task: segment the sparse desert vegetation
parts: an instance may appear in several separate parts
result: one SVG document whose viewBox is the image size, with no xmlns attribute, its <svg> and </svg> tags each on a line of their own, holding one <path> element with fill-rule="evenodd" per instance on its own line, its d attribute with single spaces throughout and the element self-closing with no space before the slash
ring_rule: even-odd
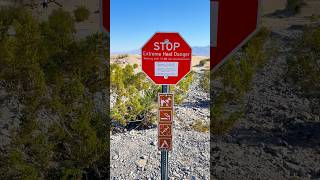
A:
<svg viewBox="0 0 320 180">
<path fill-rule="evenodd" d="M 122 59 L 129 57 L 129 55 L 127 54 L 121 54 L 117 55 L 115 59 L 119 60 Z"/>
<path fill-rule="evenodd" d="M 294 14 L 296 14 L 300 13 L 302 6 L 305 5 L 305 1 L 303 0 L 287 0 L 286 9 L 288 11 Z"/>
<path fill-rule="evenodd" d="M 210 90 L 210 71 L 208 70 L 206 71 L 202 74 L 201 73 L 200 82 L 200 86 L 205 92 L 209 92 Z"/>
<path fill-rule="evenodd" d="M 160 91 L 161 93 L 161 86 L 154 85 L 154 83 L 149 80 L 143 72 L 135 73 L 134 70 L 138 66 L 129 64 L 123 67 L 117 64 L 111 64 L 110 70 L 111 88 L 111 94 L 112 98 L 111 107 L 111 119 L 124 125 L 131 121 L 141 121 L 146 125 L 150 125 L 156 121 L 156 114 L 153 113 L 156 108 L 157 96 Z M 178 86 L 171 86 L 169 91 L 174 92 L 175 96 L 175 103 L 178 104 L 182 102 L 186 94 L 193 79 L 191 72 L 186 78 L 179 82 Z"/>
<path fill-rule="evenodd" d="M 202 132 L 208 132 L 209 130 L 209 124 L 207 124 L 200 120 L 196 120 L 192 126 L 195 131 Z"/>
<path fill-rule="evenodd" d="M 288 65 L 288 76 L 290 81 L 295 84 L 297 88 L 301 90 L 304 96 L 315 100 L 314 108 L 317 109 L 316 107 L 320 107 L 320 25 L 312 25 L 305 28 L 303 36 L 296 41 L 296 45 L 294 48 L 292 55 L 288 57 L 287 61 Z"/>
<path fill-rule="evenodd" d="M 200 61 L 199 66 L 203 66 L 207 63 L 210 62 L 210 59 L 204 59 Z"/>
<path fill-rule="evenodd" d="M 61 9 L 54 10 L 47 21 L 39 22 L 34 18 L 28 10 L 17 8 L 0 8 L 0 67 L 1 91 L 4 92 L 5 97 L 13 100 L 17 107 L 11 120 L 19 125 L 10 127 L 10 143 L 2 146 L 0 165 L 0 179 L 66 179 L 99 178 L 107 177 L 109 171 L 107 163 L 109 155 L 108 150 L 109 144 L 107 140 L 109 135 L 107 130 L 109 127 L 108 110 L 104 100 L 108 83 L 107 68 L 100 54 L 101 50 L 97 48 L 101 34 L 93 34 L 85 39 L 76 40 L 74 22 L 71 14 Z M 95 101 L 96 94 L 100 94 L 102 105 L 98 107 Z M 5 121 L 10 121 L 10 119 L 1 119 Z M 107 55 L 108 49 L 104 49 Z"/>
<path fill-rule="evenodd" d="M 80 6 L 76 8 L 73 13 L 74 13 L 74 17 L 76 22 L 81 22 L 89 19 L 90 13 L 90 11 L 84 6 Z"/>
<path fill-rule="evenodd" d="M 269 36 L 269 30 L 266 28 L 262 28 L 258 34 L 254 38 L 248 42 L 247 46 L 243 48 L 240 58 L 233 57 L 227 62 L 219 69 L 215 72 L 211 74 L 211 123 L 210 127 L 211 129 L 211 133 L 218 134 L 222 134 L 227 132 L 232 128 L 236 121 L 242 117 L 244 112 L 244 108 L 243 99 L 244 95 L 250 90 L 252 80 L 255 74 L 266 62 L 269 57 L 267 57 L 271 54 L 264 50 L 265 44 Z M 232 110 L 228 109 L 231 104 L 233 104 L 234 109 Z M 216 82 L 220 82 L 218 86 L 214 84 L 212 84 Z"/>
</svg>

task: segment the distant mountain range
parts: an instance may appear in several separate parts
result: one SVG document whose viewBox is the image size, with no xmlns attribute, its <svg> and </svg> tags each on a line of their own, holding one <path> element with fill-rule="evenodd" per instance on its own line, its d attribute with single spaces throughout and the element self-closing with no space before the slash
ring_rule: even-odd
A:
<svg viewBox="0 0 320 180">
<path fill-rule="evenodd" d="M 193 55 L 202 56 L 210 56 L 210 47 L 209 45 L 207 46 L 198 46 L 192 47 L 192 51 Z"/>
<path fill-rule="evenodd" d="M 198 46 L 192 47 L 192 54 L 198 56 L 210 56 L 210 47 L 209 45 L 207 46 Z M 136 49 L 138 50 L 134 50 L 123 52 L 112 52 L 112 54 L 141 54 L 141 50 L 139 49 L 140 50 Z"/>
</svg>

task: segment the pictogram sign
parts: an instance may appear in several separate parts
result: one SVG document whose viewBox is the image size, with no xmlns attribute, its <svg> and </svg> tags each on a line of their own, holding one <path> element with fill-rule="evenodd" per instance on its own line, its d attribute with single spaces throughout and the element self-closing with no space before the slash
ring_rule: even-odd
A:
<svg viewBox="0 0 320 180">
<path fill-rule="evenodd" d="M 172 110 L 166 110 L 160 109 L 159 112 L 159 123 L 167 123 L 165 124 L 169 123 L 172 123 L 173 115 Z"/>
<path fill-rule="evenodd" d="M 159 138 L 158 141 L 159 139 L 158 144 L 159 142 L 158 146 L 158 149 L 161 150 L 172 150 L 172 138 Z"/>
<path fill-rule="evenodd" d="M 159 124 L 159 128 L 158 128 L 159 130 L 158 135 L 159 133 L 159 138 L 164 137 L 166 137 L 171 138 L 172 134 L 172 124 Z"/>
<path fill-rule="evenodd" d="M 160 109 L 165 108 L 173 109 L 171 108 L 173 108 L 173 104 L 174 98 L 173 94 L 165 93 L 159 93 L 158 96 L 159 107 Z"/>
<path fill-rule="evenodd" d="M 158 146 L 159 150 L 165 150 L 169 151 L 172 150 L 172 145 L 173 117 L 174 96 L 172 93 L 159 93 L 158 96 L 158 104 L 159 108 L 158 113 L 158 142 L 159 142 Z"/>
</svg>

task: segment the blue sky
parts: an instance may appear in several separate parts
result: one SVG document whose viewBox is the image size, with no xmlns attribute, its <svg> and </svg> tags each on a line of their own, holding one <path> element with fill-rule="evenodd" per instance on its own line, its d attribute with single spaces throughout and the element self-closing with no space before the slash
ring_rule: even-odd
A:
<svg viewBox="0 0 320 180">
<path fill-rule="evenodd" d="M 149 38 L 156 32 L 179 32 L 188 43 L 192 46 L 206 46 L 210 44 L 210 0 L 111 0 L 110 29 L 110 34 L 111 52 L 125 52 L 133 50 L 140 49 Z"/>
</svg>

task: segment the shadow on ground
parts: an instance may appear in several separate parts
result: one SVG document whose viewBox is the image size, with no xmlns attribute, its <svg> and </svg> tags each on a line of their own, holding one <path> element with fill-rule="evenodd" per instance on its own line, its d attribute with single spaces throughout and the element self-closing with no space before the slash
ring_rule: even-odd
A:
<svg viewBox="0 0 320 180">
<path fill-rule="evenodd" d="M 315 148 L 320 147 L 320 122 L 305 122 L 303 123 L 298 123 L 285 125 L 280 128 L 270 129 L 252 128 L 254 127 L 248 128 L 238 128 L 233 130 L 229 133 L 232 137 L 233 143 L 237 143 L 244 144 L 252 146 L 260 146 L 263 144 L 268 145 L 283 146 L 287 146 L 307 148 Z"/>
</svg>

